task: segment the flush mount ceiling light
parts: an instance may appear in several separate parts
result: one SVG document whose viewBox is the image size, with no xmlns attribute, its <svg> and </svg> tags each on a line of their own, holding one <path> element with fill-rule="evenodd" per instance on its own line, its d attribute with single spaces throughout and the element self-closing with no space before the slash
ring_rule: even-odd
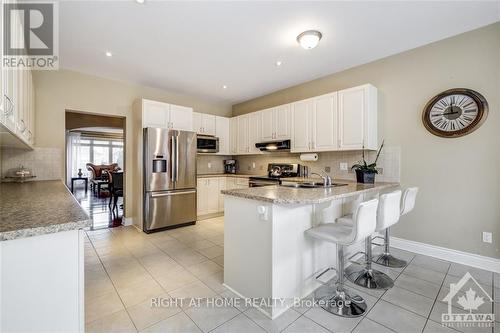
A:
<svg viewBox="0 0 500 333">
<path fill-rule="evenodd" d="M 107 57 L 112 57 L 112 53 L 110 51 L 106 51 L 105 54 Z"/>
<path fill-rule="evenodd" d="M 222 89 L 227 89 L 227 87 L 228 86 L 224 85 L 223 84 Z"/>
<path fill-rule="evenodd" d="M 137 3 L 142 4 L 146 1 L 144 0 L 135 0 Z"/>
<path fill-rule="evenodd" d="M 278 68 L 279 67 L 282 65 L 282 61 L 278 60 L 278 62 L 277 60 L 275 64 Z"/>
<path fill-rule="evenodd" d="M 316 47 L 319 43 L 319 42 L 322 37 L 322 33 L 316 30 L 309 30 L 303 32 L 297 36 L 297 42 L 305 49 L 312 49 Z"/>
</svg>

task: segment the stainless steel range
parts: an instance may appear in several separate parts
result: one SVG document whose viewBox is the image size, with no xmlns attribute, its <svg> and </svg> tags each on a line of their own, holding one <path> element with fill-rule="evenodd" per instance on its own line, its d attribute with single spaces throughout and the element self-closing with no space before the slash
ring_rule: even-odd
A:
<svg viewBox="0 0 500 333">
<path fill-rule="evenodd" d="M 296 177 L 300 177 L 301 175 L 300 171 L 301 169 L 299 164 L 285 163 L 269 163 L 268 166 L 268 174 L 263 176 L 249 177 L 249 187 L 258 187 L 274 185 L 280 185 L 284 178 Z"/>
</svg>

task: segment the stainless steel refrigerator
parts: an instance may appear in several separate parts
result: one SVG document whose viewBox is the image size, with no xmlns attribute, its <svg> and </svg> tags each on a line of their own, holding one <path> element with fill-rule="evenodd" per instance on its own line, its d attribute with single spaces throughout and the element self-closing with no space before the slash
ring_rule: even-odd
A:
<svg viewBox="0 0 500 333">
<path fill-rule="evenodd" d="M 143 132 L 144 172 L 143 176 L 144 190 L 143 213 L 144 222 L 143 227 L 144 232 L 148 233 L 161 230 L 195 223 L 197 215 L 196 198 L 196 161 L 197 141 L 195 132 L 173 130 L 158 128 L 145 128 Z"/>
</svg>

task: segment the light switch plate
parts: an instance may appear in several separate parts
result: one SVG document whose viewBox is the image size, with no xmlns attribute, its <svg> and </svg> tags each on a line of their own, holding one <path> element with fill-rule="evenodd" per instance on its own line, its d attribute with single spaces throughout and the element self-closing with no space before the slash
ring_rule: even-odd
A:
<svg viewBox="0 0 500 333">
<path fill-rule="evenodd" d="M 345 162 L 341 162 L 339 167 L 341 171 L 347 171 L 348 169 L 348 164 Z"/>
<path fill-rule="evenodd" d="M 209 161 L 208 164 L 208 168 L 211 169 L 212 165 Z"/>
<path fill-rule="evenodd" d="M 252 168 L 255 169 L 256 168 L 256 164 L 254 161 L 252 164 Z"/>
<path fill-rule="evenodd" d="M 492 233 L 490 232 L 483 232 L 482 236 L 483 242 L 488 243 L 492 243 Z"/>
</svg>

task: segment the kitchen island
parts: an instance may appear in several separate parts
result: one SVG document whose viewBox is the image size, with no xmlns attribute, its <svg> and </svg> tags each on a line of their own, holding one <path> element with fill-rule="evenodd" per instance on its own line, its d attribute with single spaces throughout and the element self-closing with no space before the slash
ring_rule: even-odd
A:
<svg viewBox="0 0 500 333">
<path fill-rule="evenodd" d="M 336 267 L 336 249 L 334 244 L 311 239 L 303 232 L 320 223 L 333 223 L 336 218 L 352 212 L 358 203 L 378 196 L 381 192 L 393 190 L 400 184 L 391 183 L 359 184 L 351 181 L 337 181 L 345 185 L 327 188 L 294 188 L 282 186 L 269 186 L 223 191 L 225 211 L 224 254 L 224 285 L 242 297 L 269 300 L 258 305 L 259 310 L 272 319 L 277 317 L 298 300 L 308 295 L 320 285 L 314 278 L 319 271 L 327 267 Z M 347 254 L 363 249 L 363 244 L 355 244 L 345 249 Z"/>
<path fill-rule="evenodd" d="M 84 332 L 84 264 L 83 233 L 81 229 L 91 225 L 91 220 L 64 184 L 60 181 L 34 181 L 23 183 L 0 183 L 0 332 Z"/>
</svg>

